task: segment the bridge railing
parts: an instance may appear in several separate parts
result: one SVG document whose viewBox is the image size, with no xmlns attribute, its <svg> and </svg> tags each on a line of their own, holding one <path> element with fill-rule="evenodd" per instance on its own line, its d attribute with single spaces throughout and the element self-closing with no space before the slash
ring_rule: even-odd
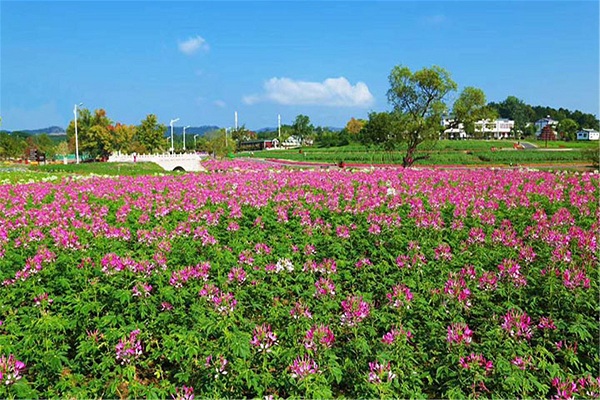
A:
<svg viewBox="0 0 600 400">
<path fill-rule="evenodd" d="M 118 154 L 113 154 L 108 158 L 108 162 L 133 162 L 138 161 L 142 162 L 147 161 L 147 162 L 166 161 L 186 161 L 184 160 L 199 161 L 208 158 L 208 154 L 204 153 L 199 154 L 197 153 L 169 154 L 139 154 L 135 155 L 129 154 Z"/>
</svg>

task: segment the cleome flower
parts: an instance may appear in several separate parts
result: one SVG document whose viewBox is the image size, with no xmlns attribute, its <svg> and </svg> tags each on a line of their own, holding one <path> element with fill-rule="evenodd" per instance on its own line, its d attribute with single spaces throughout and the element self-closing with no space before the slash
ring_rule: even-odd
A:
<svg viewBox="0 0 600 400">
<path fill-rule="evenodd" d="M 253 333 L 253 337 L 251 341 L 250 340 L 251 345 L 257 347 L 260 352 L 265 352 L 269 353 L 273 350 L 270 348 L 278 344 L 277 341 L 278 341 L 277 337 L 275 333 L 271 331 L 271 326 L 268 324 L 263 324 L 254 328 Z"/>
</svg>

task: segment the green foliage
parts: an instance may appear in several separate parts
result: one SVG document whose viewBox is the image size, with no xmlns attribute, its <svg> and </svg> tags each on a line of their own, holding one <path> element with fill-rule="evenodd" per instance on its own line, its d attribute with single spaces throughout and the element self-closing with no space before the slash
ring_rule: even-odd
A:
<svg viewBox="0 0 600 400">
<path fill-rule="evenodd" d="M 136 129 L 135 142 L 133 150 L 141 154 L 148 153 L 159 153 L 165 151 L 168 147 L 165 135 L 167 128 L 164 124 L 160 124 L 156 115 L 152 114 L 149 114 Z"/>
<path fill-rule="evenodd" d="M 457 84 L 450 78 L 450 74 L 444 69 L 437 66 L 422 69 L 413 73 L 408 67 L 395 66 L 389 76 L 390 89 L 388 91 L 388 100 L 394 109 L 394 116 L 391 123 L 392 134 L 388 136 L 388 141 L 407 143 L 407 151 L 403 161 L 403 166 L 407 167 L 427 156 L 416 156 L 417 147 L 423 142 L 436 142 L 439 138 L 440 130 L 440 122 L 447 109 L 445 98 L 452 91 L 457 90 Z"/>
<path fill-rule="evenodd" d="M 310 119 L 308 116 L 300 114 L 301 115 L 297 115 L 291 127 L 294 136 L 296 136 L 302 140 L 312 135 L 314 131 L 314 126 L 310 123 Z"/>
</svg>

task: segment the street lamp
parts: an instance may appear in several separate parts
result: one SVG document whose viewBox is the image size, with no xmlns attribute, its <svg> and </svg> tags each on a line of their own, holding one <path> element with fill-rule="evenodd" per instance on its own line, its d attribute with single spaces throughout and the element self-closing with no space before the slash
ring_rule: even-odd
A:
<svg viewBox="0 0 600 400">
<path fill-rule="evenodd" d="M 171 153 L 174 153 L 174 143 L 173 128 L 173 124 L 179 120 L 179 118 L 174 119 L 170 120 L 171 136 Z"/>
<path fill-rule="evenodd" d="M 190 127 L 191 126 L 187 126 L 183 127 L 183 148 L 184 152 L 186 150 L 185 139 L 185 133 L 186 129 Z"/>
<path fill-rule="evenodd" d="M 77 113 L 78 107 L 82 106 L 83 104 L 84 103 L 74 104 L 73 114 L 74 112 L 74 120 L 75 136 L 75 140 L 76 160 L 76 164 L 80 163 L 79 155 L 78 142 L 78 136 L 77 117 Z"/>
<path fill-rule="evenodd" d="M 195 151 L 197 147 L 196 144 L 196 139 L 199 135 L 197 134 L 193 136 L 194 140 L 194 149 Z"/>
</svg>

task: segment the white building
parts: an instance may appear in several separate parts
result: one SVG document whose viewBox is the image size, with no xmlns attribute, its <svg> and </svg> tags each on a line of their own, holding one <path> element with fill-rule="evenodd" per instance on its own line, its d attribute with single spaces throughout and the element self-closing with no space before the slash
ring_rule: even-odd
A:
<svg viewBox="0 0 600 400">
<path fill-rule="evenodd" d="M 543 118 L 535 122 L 536 132 L 536 136 L 540 135 L 542 130 L 545 126 L 550 125 L 552 126 L 553 130 L 556 130 L 556 126 L 558 125 L 558 121 L 553 119 L 548 116 L 545 118 Z"/>
<path fill-rule="evenodd" d="M 507 119 L 497 119 L 493 121 L 487 120 L 482 120 L 475 122 L 475 131 L 478 137 L 499 139 L 508 138 L 514 128 L 514 121 Z M 444 131 L 445 136 L 451 139 L 465 139 L 469 137 L 464 130 L 464 126 L 461 122 L 457 128 L 449 128 Z M 453 121 L 449 119 L 443 119 L 443 127 L 448 127 Z"/>
<path fill-rule="evenodd" d="M 281 146 L 285 148 L 293 148 L 300 147 L 302 143 L 301 144 L 301 139 L 295 136 L 289 136 L 286 140 L 281 143 Z"/>
<path fill-rule="evenodd" d="M 480 136 L 487 138 L 491 137 L 495 139 L 504 139 L 509 137 L 513 129 L 515 124 L 513 120 L 506 119 L 496 119 L 495 121 L 483 120 L 477 121 L 475 124 L 475 131 L 477 132 L 484 133 Z"/>
<path fill-rule="evenodd" d="M 577 132 L 577 140 L 586 140 L 595 141 L 600 140 L 600 132 L 597 131 L 593 129 L 581 129 L 581 130 Z"/>
</svg>

